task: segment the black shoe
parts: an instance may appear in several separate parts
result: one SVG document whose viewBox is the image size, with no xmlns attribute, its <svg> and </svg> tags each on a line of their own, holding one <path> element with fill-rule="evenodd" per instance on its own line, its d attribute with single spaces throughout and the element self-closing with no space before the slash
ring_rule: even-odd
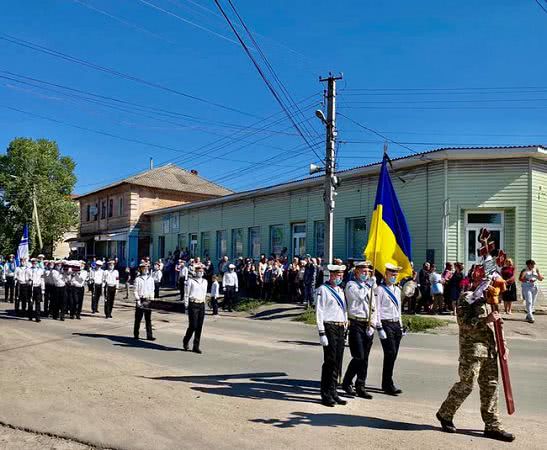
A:
<svg viewBox="0 0 547 450">
<path fill-rule="evenodd" d="M 74 320 L 74 316 L 71 315 L 70 318 L 72 320 Z"/>
<path fill-rule="evenodd" d="M 343 384 L 342 387 L 346 394 L 353 397 L 357 395 L 356 391 L 352 385 L 350 384 L 346 384 L 348 385 Z"/>
<path fill-rule="evenodd" d="M 32 317 L 29 317 L 28 320 L 32 321 Z"/>
<path fill-rule="evenodd" d="M 333 399 L 329 398 L 323 398 L 321 401 L 321 403 L 325 406 L 329 407 L 333 407 L 337 404 L 336 403 Z"/>
<path fill-rule="evenodd" d="M 347 403 L 347 401 L 342 399 L 338 396 L 334 398 L 335 403 L 339 405 L 346 405 Z"/>
<path fill-rule="evenodd" d="M 366 399 L 371 399 L 374 397 L 363 388 L 358 388 L 356 391 L 356 395 L 359 397 Z"/>
<path fill-rule="evenodd" d="M 199 354 L 202 354 L 202 352 L 198 347 L 197 349 L 193 349 L 192 352 Z"/>
<path fill-rule="evenodd" d="M 183 343 L 183 350 L 185 351 L 189 351 L 189 349 L 188 344 Z"/>
<path fill-rule="evenodd" d="M 65 320 L 63 316 L 62 318 L 61 316 L 60 321 L 64 321 Z"/>
<path fill-rule="evenodd" d="M 514 441 L 515 437 L 515 435 L 511 433 L 507 432 L 503 430 L 485 430 L 483 435 L 487 438 L 493 439 L 501 441 L 510 442 Z"/>
<path fill-rule="evenodd" d="M 39 319 L 36 319 L 36 321 L 37 323 L 42 321 L 40 320 L 42 319 L 37 318 Z"/>
<path fill-rule="evenodd" d="M 77 320 L 81 320 L 81 318 L 79 315 L 77 316 L 76 317 Z"/>
<path fill-rule="evenodd" d="M 384 393 L 388 395 L 395 396 L 397 396 L 402 393 L 402 390 L 394 387 L 388 389 L 384 389 Z"/>
<path fill-rule="evenodd" d="M 437 412 L 436 417 L 439 421 L 441 425 L 443 431 L 449 433 L 455 433 L 457 430 L 452 420 L 447 420 L 445 419 L 440 416 L 439 412 Z"/>
<path fill-rule="evenodd" d="M 133 339 L 139 340 L 140 339 L 138 335 L 133 337 L 135 338 Z"/>
<path fill-rule="evenodd" d="M 154 341 L 157 339 L 154 337 L 147 337 L 146 340 L 150 341 Z"/>
</svg>

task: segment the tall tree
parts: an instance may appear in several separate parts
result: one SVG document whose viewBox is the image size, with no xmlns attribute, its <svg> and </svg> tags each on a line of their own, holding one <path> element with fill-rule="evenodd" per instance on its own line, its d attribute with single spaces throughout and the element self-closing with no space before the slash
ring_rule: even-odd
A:
<svg viewBox="0 0 547 450">
<path fill-rule="evenodd" d="M 0 238 L 0 253 L 11 253 L 16 249 L 25 223 L 30 225 L 29 245 L 32 253 L 36 254 L 43 250 L 50 254 L 55 243 L 60 240 L 64 233 L 74 228 L 78 222 L 78 207 L 70 198 L 76 181 L 74 173 L 75 163 L 71 157 L 61 156 L 56 142 L 43 139 L 16 138 L 9 145 L 5 155 L 0 155 Z M 37 230 L 33 223 L 33 195 L 36 201 L 44 249 L 38 249 Z"/>
</svg>

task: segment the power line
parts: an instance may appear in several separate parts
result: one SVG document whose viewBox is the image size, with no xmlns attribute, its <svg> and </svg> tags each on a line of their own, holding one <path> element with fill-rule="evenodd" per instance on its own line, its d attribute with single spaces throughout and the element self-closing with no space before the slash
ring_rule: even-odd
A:
<svg viewBox="0 0 547 450">
<path fill-rule="evenodd" d="M 345 88 L 343 91 L 383 92 L 399 92 L 410 91 L 414 92 L 431 91 L 437 92 L 440 91 L 466 91 L 464 90 L 474 91 L 506 90 L 527 89 L 547 89 L 547 86 L 511 86 L 501 87 L 444 87 L 422 88 Z"/>
<path fill-rule="evenodd" d="M 543 5 L 540 1 L 541 0 L 535 0 L 535 1 L 540 8 L 547 14 L 547 7 Z"/>
<path fill-rule="evenodd" d="M 436 107 L 414 106 L 344 106 L 340 106 L 341 109 L 349 109 L 356 110 L 354 109 L 375 110 L 540 110 L 547 109 L 547 106 L 504 106 L 483 106 L 455 107 Z"/>
<path fill-rule="evenodd" d="M 409 147 L 404 144 L 398 142 L 373 129 L 362 124 L 354 120 L 342 113 L 338 112 L 338 116 L 339 115 L 345 118 L 354 124 L 368 131 L 373 133 L 387 141 L 404 148 L 409 151 L 413 154 L 417 153 L 416 151 Z"/>
<path fill-rule="evenodd" d="M 289 118 L 295 128 L 302 138 L 317 157 L 321 158 L 309 142 L 287 108 L 270 82 L 267 78 L 262 69 L 255 59 L 250 50 L 238 32 L 230 19 L 220 4 L 219 0 L 215 0 L 215 2 L 220 11 L 225 18 L 233 32 L 236 36 L 243 48 L 245 52 L 252 62 L 261 77 L 276 100 Z"/>
<path fill-rule="evenodd" d="M 397 100 L 375 101 L 351 101 L 347 102 L 343 101 L 341 103 L 345 105 L 371 104 L 421 104 L 454 103 L 489 103 L 512 102 L 543 102 L 547 101 L 547 98 L 527 98 L 523 99 L 482 99 L 450 100 Z"/>
<path fill-rule="evenodd" d="M 189 94 L 173 88 L 143 79 L 133 75 L 118 71 L 114 69 L 99 65 L 67 54 L 50 48 L 3 33 L 0 33 L 0 39 L 22 47 L 23 47 L 71 62 L 125 79 L 174 94 L 216 107 L 240 114 L 257 118 L 258 116 L 196 96 Z"/>
</svg>

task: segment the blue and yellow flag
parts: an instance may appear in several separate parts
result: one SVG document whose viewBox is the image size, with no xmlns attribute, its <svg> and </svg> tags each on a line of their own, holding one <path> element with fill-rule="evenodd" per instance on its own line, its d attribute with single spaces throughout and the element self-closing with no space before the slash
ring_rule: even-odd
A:
<svg viewBox="0 0 547 450">
<path fill-rule="evenodd" d="M 368 241 L 365 251 L 366 258 L 371 261 L 379 272 L 383 273 L 386 262 L 402 267 L 399 276 L 399 280 L 412 275 L 411 239 L 406 221 L 398 200 L 387 168 L 388 156 L 384 155 L 381 168 Z"/>
</svg>

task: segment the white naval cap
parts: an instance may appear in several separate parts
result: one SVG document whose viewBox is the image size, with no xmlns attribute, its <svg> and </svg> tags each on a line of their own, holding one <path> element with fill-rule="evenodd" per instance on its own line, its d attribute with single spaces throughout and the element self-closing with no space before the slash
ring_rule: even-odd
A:
<svg viewBox="0 0 547 450">
<path fill-rule="evenodd" d="M 98 260 L 94 263 L 98 266 L 102 266 L 103 264 L 104 263 L 100 260 Z"/>
<path fill-rule="evenodd" d="M 328 264 L 327 267 L 328 271 L 331 272 L 343 272 L 346 270 L 346 266 L 344 265 L 340 265 Z"/>
<path fill-rule="evenodd" d="M 371 261 L 367 260 L 368 261 L 360 261 L 355 263 L 354 266 L 356 268 L 373 268 L 373 265 Z"/>
<path fill-rule="evenodd" d="M 386 263 L 385 265 L 385 269 L 388 270 L 396 272 L 398 272 L 403 269 L 402 268 L 402 267 L 395 265 L 391 263 Z"/>
<path fill-rule="evenodd" d="M 235 265 L 233 264 L 229 264 L 228 268 L 231 269 L 235 269 Z"/>
</svg>

